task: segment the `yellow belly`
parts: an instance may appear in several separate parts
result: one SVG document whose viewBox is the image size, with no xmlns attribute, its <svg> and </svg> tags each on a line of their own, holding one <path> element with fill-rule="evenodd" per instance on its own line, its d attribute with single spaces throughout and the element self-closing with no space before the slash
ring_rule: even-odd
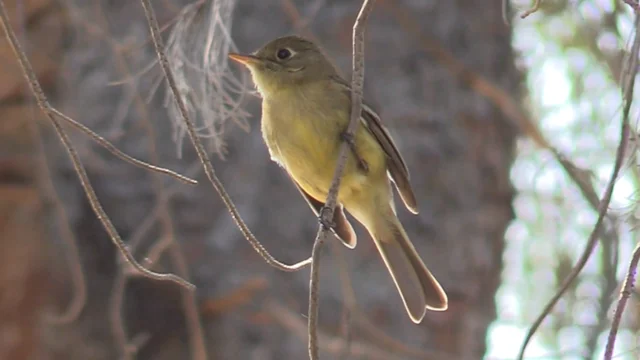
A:
<svg viewBox="0 0 640 360">
<path fill-rule="evenodd" d="M 340 135 L 346 124 L 345 120 L 336 121 L 328 111 L 321 115 L 322 119 L 316 118 L 310 120 L 308 114 L 293 118 L 284 119 L 281 114 L 263 119 L 263 136 L 273 159 L 282 165 L 299 185 L 310 195 L 320 201 L 325 201 L 336 167 L 341 143 Z M 372 135 L 361 124 L 356 131 L 355 142 L 358 154 L 368 164 L 368 172 L 360 168 L 353 153 L 349 150 L 347 161 L 338 196 L 340 203 L 368 187 L 368 182 L 378 180 L 382 177 L 386 182 L 386 162 L 384 154 L 380 146 Z M 273 121 L 286 122 L 286 127 Z"/>
</svg>

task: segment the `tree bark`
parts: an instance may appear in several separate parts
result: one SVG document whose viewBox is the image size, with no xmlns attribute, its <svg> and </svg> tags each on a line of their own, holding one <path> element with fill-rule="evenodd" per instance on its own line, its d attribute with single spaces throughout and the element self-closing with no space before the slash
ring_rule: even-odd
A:
<svg viewBox="0 0 640 360">
<path fill-rule="evenodd" d="M 33 130 L 43 118 L 32 101 L 15 57 L 2 31 L 0 41 L 0 333 L 0 359 L 46 359 L 46 345 L 40 330 L 45 318 L 45 312 L 52 296 L 51 276 L 47 271 L 50 264 L 47 254 L 53 253 L 52 243 L 57 240 L 46 235 L 51 207 L 38 185 L 40 146 Z M 21 39 L 30 39 L 24 47 L 31 57 L 34 70 L 47 90 L 52 90 L 62 52 L 61 44 L 62 30 L 61 12 L 48 0 L 5 1 L 12 26 Z"/>
</svg>

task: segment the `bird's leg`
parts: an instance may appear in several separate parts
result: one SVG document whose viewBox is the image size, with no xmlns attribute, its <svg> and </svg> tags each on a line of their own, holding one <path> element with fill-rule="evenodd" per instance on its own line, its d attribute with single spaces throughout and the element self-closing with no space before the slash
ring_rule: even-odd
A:
<svg viewBox="0 0 640 360">
<path fill-rule="evenodd" d="M 367 173 L 369 169 L 367 163 L 359 154 L 356 148 L 353 134 L 349 134 L 346 130 L 340 134 L 341 140 L 347 143 L 350 149 L 357 161 L 359 167 L 363 172 Z"/>
<path fill-rule="evenodd" d="M 335 229 L 336 225 L 332 218 L 329 218 L 330 212 L 330 208 L 326 207 L 328 206 L 323 206 L 320 210 L 318 218 L 319 221 L 324 230 Z"/>
</svg>

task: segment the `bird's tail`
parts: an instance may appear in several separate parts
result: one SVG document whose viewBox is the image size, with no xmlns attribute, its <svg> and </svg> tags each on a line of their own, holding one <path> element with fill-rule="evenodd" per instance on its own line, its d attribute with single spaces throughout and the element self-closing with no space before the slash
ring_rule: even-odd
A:
<svg viewBox="0 0 640 360">
<path fill-rule="evenodd" d="M 367 226 L 379 252 L 395 283 L 411 320 L 415 323 L 421 323 L 427 309 L 441 311 L 446 310 L 448 301 L 447 296 L 438 282 L 423 262 L 407 235 L 403 227 L 393 211 L 389 208 L 389 214 L 382 216 L 370 226 Z"/>
</svg>

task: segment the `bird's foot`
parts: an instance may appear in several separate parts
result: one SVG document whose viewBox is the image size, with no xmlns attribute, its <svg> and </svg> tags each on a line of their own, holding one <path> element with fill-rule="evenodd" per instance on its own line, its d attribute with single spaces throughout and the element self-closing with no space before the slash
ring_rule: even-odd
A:
<svg viewBox="0 0 640 360">
<path fill-rule="evenodd" d="M 363 172 L 368 173 L 369 169 L 367 162 L 360 156 L 356 148 L 354 139 L 354 135 L 349 133 L 346 131 L 340 134 L 341 140 L 348 144 L 351 151 L 358 162 L 358 166 Z"/>
<path fill-rule="evenodd" d="M 336 224 L 333 220 L 333 213 L 332 215 L 329 207 L 323 206 L 320 211 L 318 218 L 319 222 L 324 230 L 334 229 L 336 225 Z"/>
</svg>

